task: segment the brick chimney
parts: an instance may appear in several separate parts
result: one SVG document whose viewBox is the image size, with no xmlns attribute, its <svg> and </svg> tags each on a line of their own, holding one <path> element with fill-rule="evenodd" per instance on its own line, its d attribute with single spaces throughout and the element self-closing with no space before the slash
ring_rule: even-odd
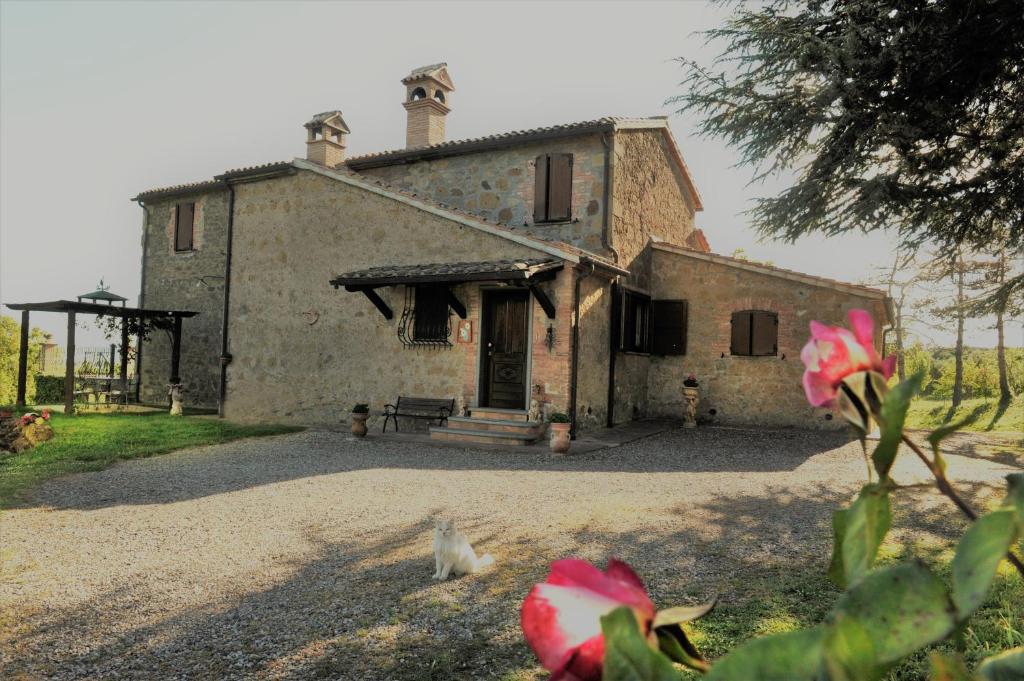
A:
<svg viewBox="0 0 1024 681">
<path fill-rule="evenodd" d="M 307 129 L 307 160 L 332 168 L 342 165 L 345 157 L 346 135 L 351 132 L 342 117 L 341 111 L 334 110 L 317 114 L 303 126 Z"/>
<path fill-rule="evenodd" d="M 407 88 L 406 99 L 403 105 L 407 112 L 407 132 L 406 147 L 411 148 L 427 146 L 442 143 L 445 139 L 445 119 L 450 110 L 450 94 L 455 90 L 447 71 L 446 63 L 439 63 L 415 69 L 401 81 Z"/>
</svg>

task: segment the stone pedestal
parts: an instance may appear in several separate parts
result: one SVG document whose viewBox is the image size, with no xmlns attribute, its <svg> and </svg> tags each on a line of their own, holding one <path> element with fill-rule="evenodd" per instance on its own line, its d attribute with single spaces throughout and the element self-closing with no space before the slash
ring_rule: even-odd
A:
<svg viewBox="0 0 1024 681">
<path fill-rule="evenodd" d="M 688 387 L 684 386 L 682 390 L 684 402 L 684 422 L 683 424 L 685 428 L 694 428 L 697 424 L 697 410 L 699 399 L 699 388 L 695 387 Z"/>
</svg>

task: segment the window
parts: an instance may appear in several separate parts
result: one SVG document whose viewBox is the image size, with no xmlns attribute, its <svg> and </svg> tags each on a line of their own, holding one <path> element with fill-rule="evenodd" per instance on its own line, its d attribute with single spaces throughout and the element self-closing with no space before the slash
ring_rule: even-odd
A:
<svg viewBox="0 0 1024 681">
<path fill-rule="evenodd" d="M 447 288 L 442 286 L 417 286 L 415 290 L 415 299 L 413 329 L 413 340 L 420 342 L 448 342 L 450 334 Z"/>
<path fill-rule="evenodd" d="M 413 90 L 411 94 L 410 99 L 414 101 L 426 98 L 426 93 L 425 89 L 421 87 L 418 87 Z"/>
<path fill-rule="evenodd" d="M 193 250 L 193 239 L 194 223 L 195 203 L 179 203 L 176 207 L 175 230 L 175 239 L 174 243 L 175 251 L 184 252 Z"/>
<path fill-rule="evenodd" d="M 571 199 L 573 154 L 545 154 L 537 157 L 535 169 L 534 223 L 569 221 L 571 215 Z"/>
<path fill-rule="evenodd" d="M 773 356 L 777 354 L 778 318 L 776 313 L 768 311 L 742 311 L 733 313 L 731 323 L 731 354 L 742 356 Z"/>
<path fill-rule="evenodd" d="M 445 97 L 442 91 L 440 90 L 436 90 L 434 94 L 434 99 L 442 103 L 446 102 L 445 101 Z"/>
<path fill-rule="evenodd" d="M 624 290 L 622 294 L 622 302 L 620 324 L 620 350 L 628 352 L 650 353 L 650 321 L 651 301 L 648 296 L 632 291 Z"/>
<path fill-rule="evenodd" d="M 652 329 L 652 353 L 658 355 L 686 355 L 688 311 L 688 303 L 684 300 L 656 300 L 651 303 Z"/>
</svg>

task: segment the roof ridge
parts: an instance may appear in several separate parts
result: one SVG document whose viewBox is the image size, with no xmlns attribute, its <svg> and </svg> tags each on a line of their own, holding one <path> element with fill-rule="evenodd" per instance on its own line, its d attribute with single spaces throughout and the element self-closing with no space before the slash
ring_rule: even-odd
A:
<svg viewBox="0 0 1024 681">
<path fill-rule="evenodd" d="M 791 275 L 827 284 L 836 285 L 857 289 L 887 297 L 886 292 L 877 288 L 797 271 L 770 264 L 723 255 L 718 253 L 701 251 L 690 247 L 671 243 L 652 237 L 651 241 L 654 246 L 663 250 L 680 251 L 707 259 L 728 261 L 728 264 L 735 264 L 757 269 L 767 270 L 771 272 Z"/>
<path fill-rule="evenodd" d="M 637 117 L 604 116 L 593 119 L 513 130 L 454 140 L 448 140 L 434 144 L 410 148 L 385 150 L 367 153 L 351 157 L 345 161 L 346 165 L 352 162 L 367 161 L 410 152 L 423 152 L 450 148 L 465 144 L 518 137 L 548 132 L 565 131 L 595 126 L 634 122 L 652 122 L 667 121 L 665 116 Z"/>
</svg>

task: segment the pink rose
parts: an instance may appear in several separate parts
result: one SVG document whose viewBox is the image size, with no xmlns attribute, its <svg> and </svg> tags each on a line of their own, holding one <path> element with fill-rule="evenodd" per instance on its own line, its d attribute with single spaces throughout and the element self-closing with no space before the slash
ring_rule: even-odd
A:
<svg viewBox="0 0 1024 681">
<path fill-rule="evenodd" d="M 893 373 L 897 357 L 891 356 L 883 360 L 874 349 L 873 332 L 873 319 L 866 310 L 854 309 L 847 313 L 851 329 L 829 326 L 816 321 L 810 323 L 811 338 L 801 351 L 801 358 L 806 368 L 803 377 L 803 384 L 808 401 L 814 406 L 830 406 L 834 404 L 840 384 L 849 375 L 864 371 L 874 371 L 888 379 Z"/>
<path fill-rule="evenodd" d="M 521 611 L 521 625 L 526 639 L 544 667 L 551 672 L 551 681 L 601 681 L 605 642 L 601 631 L 600 618 L 623 605 L 632 608 L 638 620 L 642 633 L 649 634 L 656 611 L 640 579 L 628 565 L 611 558 L 605 573 L 584 560 L 564 559 L 553 563 L 546 582 L 535 585 L 524 601 Z"/>
</svg>

